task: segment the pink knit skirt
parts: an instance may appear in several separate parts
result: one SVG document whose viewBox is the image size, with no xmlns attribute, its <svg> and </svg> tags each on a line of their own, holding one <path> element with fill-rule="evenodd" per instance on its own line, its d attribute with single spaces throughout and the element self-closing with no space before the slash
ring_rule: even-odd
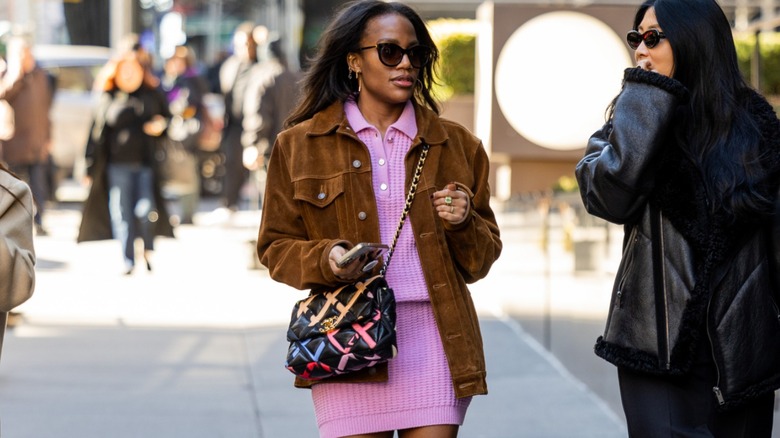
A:
<svg viewBox="0 0 780 438">
<path fill-rule="evenodd" d="M 334 438 L 352 435 L 444 424 L 462 425 L 471 397 L 456 400 L 450 374 L 430 303 L 426 302 L 398 302 L 397 307 L 397 332 L 398 354 L 389 364 L 389 381 L 381 383 L 320 383 L 311 387 L 314 407 L 321 438 Z"/>
</svg>

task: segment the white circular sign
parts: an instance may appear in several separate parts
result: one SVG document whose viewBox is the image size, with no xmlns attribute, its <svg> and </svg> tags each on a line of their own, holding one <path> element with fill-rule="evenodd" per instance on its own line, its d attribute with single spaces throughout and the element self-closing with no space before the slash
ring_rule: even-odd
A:
<svg viewBox="0 0 780 438">
<path fill-rule="evenodd" d="M 543 147 L 556 150 L 571 150 L 584 147 L 590 135 L 603 125 L 607 106 L 620 90 L 623 72 L 632 62 L 622 38 L 604 23 L 589 15 L 573 12 L 552 12 L 534 18 L 520 27 L 510 36 L 498 57 L 495 74 L 495 91 L 498 103 L 506 119 L 515 130 L 529 140 Z"/>
</svg>

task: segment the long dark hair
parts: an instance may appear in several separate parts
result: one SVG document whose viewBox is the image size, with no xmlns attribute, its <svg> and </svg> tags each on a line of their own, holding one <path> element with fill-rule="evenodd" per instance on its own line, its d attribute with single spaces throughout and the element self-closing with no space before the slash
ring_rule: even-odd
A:
<svg viewBox="0 0 780 438">
<path fill-rule="evenodd" d="M 414 27 L 419 44 L 431 47 L 432 52 L 430 62 L 421 68 L 413 97 L 417 103 L 426 105 L 438 114 L 439 108 L 430 91 L 434 81 L 433 70 L 440 54 L 423 21 L 417 13 L 408 6 L 400 3 L 377 0 L 363 0 L 347 4 L 331 22 L 323 33 L 320 39 L 318 52 L 311 61 L 311 66 L 305 74 L 302 82 L 303 88 L 302 98 L 297 107 L 285 122 L 288 127 L 309 119 L 316 113 L 337 101 L 343 101 L 350 97 L 357 89 L 357 78 L 350 79 L 346 58 L 348 53 L 357 51 L 367 23 L 375 17 L 390 14 L 398 14 L 408 19 Z"/>
<path fill-rule="evenodd" d="M 690 99 L 685 107 L 681 108 L 674 134 L 684 151 L 701 169 L 713 209 L 721 209 L 733 218 L 765 210 L 770 202 L 755 190 L 765 175 L 759 150 L 762 133 L 749 112 L 750 88 L 739 70 L 732 32 L 729 22 L 722 10 L 714 0 L 648 0 L 637 11 L 634 21 L 634 29 L 638 28 L 648 8 L 653 7 L 659 24 L 670 42 L 674 58 L 673 78 L 681 82 L 690 91 Z"/>
</svg>

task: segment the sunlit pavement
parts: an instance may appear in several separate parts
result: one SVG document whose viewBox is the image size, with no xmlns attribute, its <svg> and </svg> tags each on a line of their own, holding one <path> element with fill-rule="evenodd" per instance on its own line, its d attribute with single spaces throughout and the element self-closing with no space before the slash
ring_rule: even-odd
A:
<svg viewBox="0 0 780 438">
<path fill-rule="evenodd" d="M 271 281 L 265 270 L 253 269 L 253 243 L 259 223 L 259 212 L 241 211 L 231 214 L 204 212 L 195 217 L 195 226 L 178 226 L 176 239 L 158 239 L 150 273 L 141 262 L 132 275 L 124 276 L 119 244 L 115 241 L 74 243 L 80 216 L 78 207 L 51 209 L 45 220 L 50 236 L 36 238 L 38 281 L 34 297 L 19 308 L 24 321 L 7 335 L 0 368 L 0 417 L 3 437 L 308 437 L 317 435 L 308 391 L 291 388 L 291 375 L 281 367 L 286 348 L 285 329 L 293 302 L 306 294 Z M 471 287 L 481 316 L 488 364 L 489 395 L 475 398 L 460 434 L 465 437 L 625 437 L 621 417 L 544 348 L 544 336 L 535 338 L 516 321 L 532 317 L 602 319 L 609 300 L 609 275 L 597 273 L 574 274 L 573 256 L 562 244 L 562 236 L 552 233 L 548 255 L 541 251 L 541 229 L 531 215 L 507 214 L 500 216 L 505 250 L 488 278 Z M 615 259 L 606 256 L 605 272 Z M 584 348 L 595 339 L 587 333 Z"/>
</svg>

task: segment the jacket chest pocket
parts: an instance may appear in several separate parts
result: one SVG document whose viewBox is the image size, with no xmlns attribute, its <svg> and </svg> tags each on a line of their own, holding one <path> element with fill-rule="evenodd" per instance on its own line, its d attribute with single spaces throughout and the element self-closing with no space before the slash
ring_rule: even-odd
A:
<svg viewBox="0 0 780 438">
<path fill-rule="evenodd" d="M 300 201 L 301 211 L 306 227 L 309 232 L 309 238 L 337 238 L 339 233 L 339 225 L 343 223 L 346 214 L 344 202 L 344 175 L 338 175 L 331 177 L 316 177 L 300 179 L 294 182 L 294 200 Z"/>
</svg>

